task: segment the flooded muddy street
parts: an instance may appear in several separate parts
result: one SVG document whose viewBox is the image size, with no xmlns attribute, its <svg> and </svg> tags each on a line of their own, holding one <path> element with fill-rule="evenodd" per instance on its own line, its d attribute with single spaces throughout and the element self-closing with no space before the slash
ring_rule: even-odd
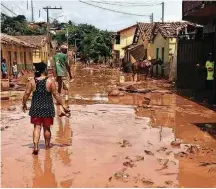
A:
<svg viewBox="0 0 216 189">
<path fill-rule="evenodd" d="M 10 101 L 2 101 L 1 114 L 1 147 L 2 157 L 1 168 L 2 180 L 1 187 L 127 187 L 216 187 L 216 113 L 209 109 L 194 102 L 177 95 L 169 88 L 169 84 L 162 80 L 151 80 L 136 83 L 130 82 L 127 76 L 125 84 L 119 84 L 120 74 L 118 70 L 97 67 L 85 68 L 78 65 L 73 68 L 74 81 L 71 85 L 70 94 L 70 108 L 73 115 L 69 118 L 62 118 L 56 117 L 52 129 L 52 149 L 44 150 L 44 138 L 41 134 L 39 156 L 31 155 L 33 149 L 32 136 L 33 127 L 30 123 L 30 119 L 27 113 L 21 112 L 21 92 L 10 92 Z M 151 89 L 152 91 L 144 94 L 123 92 L 123 95 L 108 96 L 108 88 L 113 85 L 124 87 L 130 84 L 141 89 Z M 60 110 L 56 106 L 57 114 Z"/>
</svg>

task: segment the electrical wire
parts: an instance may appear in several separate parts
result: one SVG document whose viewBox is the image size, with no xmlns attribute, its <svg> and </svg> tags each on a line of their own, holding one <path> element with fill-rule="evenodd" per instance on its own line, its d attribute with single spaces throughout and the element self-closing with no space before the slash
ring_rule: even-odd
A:
<svg viewBox="0 0 216 189">
<path fill-rule="evenodd" d="M 94 1 L 104 3 L 120 4 L 124 4 L 137 5 L 148 5 L 157 4 L 161 4 L 161 3 L 149 1 L 150 2 L 139 2 L 135 1 L 137 2 L 134 2 L 130 1 L 132 2 L 128 1 L 98 1 L 94 0 Z"/>
<path fill-rule="evenodd" d="M 11 10 L 1 3 L 2 6 L 6 9 L 13 14 L 17 16 L 18 15 Z"/>
<path fill-rule="evenodd" d="M 91 6 L 105 10 L 113 12 L 118 13 L 129 15 L 136 16 L 149 17 L 149 15 L 137 14 L 126 12 L 124 12 L 120 11 L 107 8 L 92 4 L 81 0 L 79 0 L 80 2 L 88 5 Z"/>
<path fill-rule="evenodd" d="M 141 3 L 143 4 L 130 3 L 128 4 L 123 2 L 121 2 L 125 4 L 113 3 L 115 2 L 111 3 L 113 2 L 101 1 L 90 0 L 91 2 L 96 3 L 103 4 L 112 5 L 126 7 L 131 6 L 129 7 L 133 6 L 131 7 L 142 6 L 154 6 L 161 5 L 161 3 L 149 4 L 145 4 Z"/>
</svg>

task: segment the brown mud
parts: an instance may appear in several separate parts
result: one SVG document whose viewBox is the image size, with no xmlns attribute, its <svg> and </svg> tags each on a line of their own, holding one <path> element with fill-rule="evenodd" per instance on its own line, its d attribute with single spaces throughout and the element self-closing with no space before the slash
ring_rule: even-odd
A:
<svg viewBox="0 0 216 189">
<path fill-rule="evenodd" d="M 39 156 L 32 156 L 32 133 L 33 127 L 29 123 L 29 115 L 21 112 L 20 102 L 22 92 L 10 91 L 10 101 L 1 101 L 1 144 L 2 160 L 1 165 L 2 187 L 216 187 L 216 113 L 196 103 L 175 94 L 170 88 L 170 84 L 163 80 L 150 80 L 136 83 L 128 82 L 120 86 L 134 85 L 138 88 L 155 89 L 157 90 L 146 94 L 136 94 L 126 93 L 122 96 L 107 96 L 107 90 L 109 86 L 118 85 L 120 75 L 118 70 L 94 67 L 90 68 L 84 68 L 79 65 L 73 68 L 75 80 L 71 85 L 70 98 L 72 115 L 70 119 L 55 117 L 55 123 L 52 127 L 52 149 L 44 150 L 44 139 L 41 135 Z"/>
</svg>

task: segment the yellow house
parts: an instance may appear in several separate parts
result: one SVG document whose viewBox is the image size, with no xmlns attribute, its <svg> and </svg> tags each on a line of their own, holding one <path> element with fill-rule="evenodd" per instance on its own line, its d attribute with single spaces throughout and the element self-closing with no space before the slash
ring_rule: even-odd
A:
<svg viewBox="0 0 216 189">
<path fill-rule="evenodd" d="M 27 43 L 26 42 L 16 38 L 16 37 L 1 33 L 1 58 L 6 60 L 6 62 L 8 70 L 8 74 L 9 76 L 12 75 L 12 68 L 14 61 L 15 63 L 16 61 L 19 72 L 21 70 L 31 70 L 33 67 L 33 59 L 32 55 L 35 48 L 36 48 L 34 45 Z"/>
<path fill-rule="evenodd" d="M 137 28 L 137 24 L 131 26 L 118 31 L 116 35 L 116 39 L 114 44 L 113 46 L 113 50 L 115 53 L 117 59 L 121 59 L 124 58 L 125 54 L 125 49 L 123 49 L 127 46 L 132 44 L 134 39 L 134 35 Z"/>
<path fill-rule="evenodd" d="M 34 50 L 33 55 L 33 62 L 36 63 L 43 61 L 46 62 L 48 61 L 48 51 L 47 36 L 45 35 L 37 35 L 35 36 L 15 36 L 18 38 L 30 44 L 32 44 L 36 46 L 37 48 Z"/>
<path fill-rule="evenodd" d="M 154 23 L 138 23 L 138 30 L 140 33 L 139 40 L 143 40 L 144 48 L 147 53 L 147 58 L 150 59 L 158 59 L 160 58 L 164 63 L 162 66 L 156 65 L 153 70 L 154 74 L 158 76 L 158 75 L 168 77 L 170 73 L 170 69 L 175 51 L 177 51 L 177 41 L 178 31 L 184 29 L 186 30 L 188 26 L 193 27 L 195 31 L 196 26 L 192 23 L 188 22 L 158 22 Z"/>
</svg>

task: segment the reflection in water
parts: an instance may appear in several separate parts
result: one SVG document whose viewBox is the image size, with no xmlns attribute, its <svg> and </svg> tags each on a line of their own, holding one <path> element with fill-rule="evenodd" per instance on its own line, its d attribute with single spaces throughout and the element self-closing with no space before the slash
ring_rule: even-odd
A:
<svg viewBox="0 0 216 189">
<path fill-rule="evenodd" d="M 70 150 L 72 142 L 72 131 L 70 127 L 69 119 L 67 118 L 57 118 L 58 124 L 58 130 L 56 134 L 56 142 L 60 145 L 56 145 L 51 149 L 46 151 L 45 153 L 44 168 L 44 172 L 41 166 L 41 161 L 39 160 L 39 156 L 34 156 L 33 163 L 34 176 L 33 181 L 33 187 L 41 188 L 48 188 L 46 187 L 56 188 L 58 184 L 56 180 L 55 175 L 52 170 L 52 159 L 51 152 L 56 154 L 55 147 L 56 146 L 57 146 L 56 150 L 61 160 L 64 165 L 70 165 L 71 161 L 70 156 Z M 69 180 L 61 181 L 60 184 L 61 187 L 69 187 L 72 185 L 72 181 L 70 178 Z M 58 105 L 57 110 L 57 116 L 60 112 L 60 109 Z"/>
<path fill-rule="evenodd" d="M 70 89 L 69 94 L 71 98 L 75 98 L 80 97 L 83 99 L 87 99 L 103 101 L 107 102 L 108 100 L 106 96 L 102 95 L 98 95 L 99 93 L 102 94 L 106 94 L 106 88 L 108 85 L 112 85 L 118 83 L 119 79 L 119 72 L 118 70 L 114 70 L 101 68 L 83 68 L 81 64 L 80 66 L 79 64 L 74 68 L 73 69 L 73 74 L 75 79 L 73 83 L 70 87 Z"/>
<path fill-rule="evenodd" d="M 3 176 L 2 183 L 3 187 L 9 187 L 26 186 L 29 178 L 29 182 L 33 177 L 33 187 L 102 187 L 107 186 L 108 181 L 113 187 L 149 187 L 144 185 L 142 180 L 135 185 L 133 180 L 141 178 L 151 179 L 154 183 L 154 187 L 176 187 L 179 182 L 179 187 L 214 187 L 216 175 L 212 172 L 209 172 L 211 166 L 199 166 L 201 162 L 215 162 L 215 140 L 214 135 L 216 124 L 215 113 L 190 101 L 176 95 L 162 92 L 153 92 L 148 94 L 128 94 L 118 97 L 108 97 L 108 103 L 117 105 L 108 105 L 104 104 L 87 106 L 73 106 L 73 131 L 77 133 L 76 141 L 73 145 L 73 155 L 71 155 L 72 143 L 72 131 L 68 118 L 57 118 L 57 123 L 53 128 L 54 132 L 53 139 L 57 144 L 48 151 L 42 149 L 39 157 L 34 157 L 33 162 L 34 177 L 30 174 L 26 163 L 30 162 L 29 159 L 29 148 L 18 148 L 32 138 L 30 134 L 28 138 L 26 133 L 32 133 L 31 127 L 22 130 L 22 126 L 28 124 L 28 115 L 20 120 L 12 120 L 14 112 L 8 111 L 4 113 L 4 119 L 10 127 L 9 130 L 2 132 L 2 149 L 3 155 L 2 172 Z M 78 65 L 75 77 L 75 81 L 70 92 L 71 97 L 91 99 L 100 100 L 98 99 L 106 100 L 106 87 L 117 83 L 120 75 L 114 71 L 102 70 L 98 71 L 94 69 L 89 70 L 81 70 Z M 137 156 L 145 156 L 144 161 L 138 161 L 134 162 L 136 166 L 125 171 L 130 175 L 126 182 L 120 182 L 113 177 L 122 167 L 124 157 L 130 158 L 134 161 Z M 187 147 L 183 144 L 192 145 L 200 145 L 201 149 L 200 153 L 196 154 L 191 154 L 187 157 L 175 157 L 184 149 L 177 147 L 173 147 L 169 144 L 177 138 L 185 142 L 180 146 Z M 149 82 L 143 85 L 143 88 L 153 88 L 159 81 L 154 82 Z M 121 148 L 120 145 L 124 140 L 129 142 L 133 146 Z M 150 104 L 147 106 L 143 97 L 151 98 Z M 152 152 L 154 155 L 145 155 L 144 150 Z M 11 151 L 18 149 L 19 153 L 11 153 Z M 207 133 L 200 131 L 200 129 L 209 132 L 211 136 Z M 13 124 L 20 125 L 12 129 Z M 18 172 L 13 170 L 21 170 L 23 173 Z M 120 106 L 122 105 L 134 105 L 132 106 Z M 136 116 L 134 113 L 134 106 L 136 111 Z M 109 182 L 109 178 L 113 178 L 111 182 Z M 24 159 L 19 159 L 21 155 Z M 171 185 L 166 184 L 174 182 Z"/>
<path fill-rule="evenodd" d="M 91 100 L 101 101 L 108 102 L 109 100 L 107 94 L 103 94 L 98 93 L 94 94 L 94 95 Z"/>
<path fill-rule="evenodd" d="M 58 153 L 60 157 L 60 158 L 64 164 L 65 165 L 69 165 L 71 163 L 70 154 L 70 150 L 72 143 L 72 131 L 70 127 L 69 119 L 66 116 L 65 118 L 65 122 L 63 125 L 63 118 L 58 117 L 57 119 L 58 123 L 58 128 L 59 128 L 57 132 L 56 138 L 56 142 L 60 144 L 63 147 L 58 148 Z M 59 107 L 57 107 L 57 113 L 59 113 Z M 68 146 L 69 147 L 64 147 L 64 146 Z"/>
<path fill-rule="evenodd" d="M 41 164 L 40 160 L 39 160 L 38 156 L 33 156 L 33 165 L 34 175 L 35 173 L 33 180 L 33 188 L 55 188 L 57 187 L 57 183 L 56 180 L 55 175 L 52 171 L 52 159 L 50 154 L 50 150 L 47 150 L 45 155 L 44 166 L 44 171 L 42 171 Z"/>
</svg>

